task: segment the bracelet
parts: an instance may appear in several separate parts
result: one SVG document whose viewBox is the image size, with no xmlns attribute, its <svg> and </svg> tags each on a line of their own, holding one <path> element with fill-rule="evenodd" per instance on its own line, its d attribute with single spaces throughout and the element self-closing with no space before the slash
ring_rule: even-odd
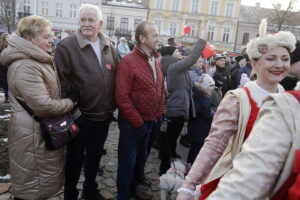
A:
<svg viewBox="0 0 300 200">
<path fill-rule="evenodd" d="M 177 190 L 178 193 L 181 192 L 188 194 L 192 196 L 195 196 L 195 191 L 189 190 L 191 189 L 183 188 L 182 187 Z"/>
</svg>

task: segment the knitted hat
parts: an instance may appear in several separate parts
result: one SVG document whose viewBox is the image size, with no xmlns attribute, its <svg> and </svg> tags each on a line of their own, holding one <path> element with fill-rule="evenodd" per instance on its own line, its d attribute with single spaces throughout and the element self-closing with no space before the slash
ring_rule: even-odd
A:
<svg viewBox="0 0 300 200">
<path fill-rule="evenodd" d="M 240 87 L 243 87 L 246 83 L 250 81 L 250 79 L 247 75 L 246 73 L 243 73 L 241 74 Z"/>
<path fill-rule="evenodd" d="M 267 34 L 267 20 L 265 17 L 261 22 L 259 29 L 259 37 L 252 39 L 247 45 L 247 49 L 246 51 L 250 59 L 256 59 L 260 58 L 263 54 L 265 54 L 270 50 L 277 47 L 284 47 L 288 48 L 290 52 L 293 52 L 295 48 L 296 40 L 295 36 L 290 32 L 285 31 L 281 31 L 277 33 L 273 34 Z"/>
<path fill-rule="evenodd" d="M 236 58 L 235 56 L 236 63 L 238 63 L 245 57 L 243 56 L 237 56 Z"/>
<path fill-rule="evenodd" d="M 199 78 L 197 82 L 198 82 L 199 86 L 204 90 L 205 90 L 212 86 L 215 86 L 215 82 L 213 78 L 210 75 L 206 74 L 202 74 Z"/>
<path fill-rule="evenodd" d="M 176 47 L 172 46 L 163 46 L 160 50 L 161 56 L 170 55 L 171 57 L 176 49 Z"/>
</svg>

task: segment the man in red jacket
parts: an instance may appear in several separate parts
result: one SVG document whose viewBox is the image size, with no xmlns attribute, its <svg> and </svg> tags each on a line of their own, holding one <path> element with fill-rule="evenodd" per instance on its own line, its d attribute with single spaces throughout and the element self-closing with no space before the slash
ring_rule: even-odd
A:
<svg viewBox="0 0 300 200">
<path fill-rule="evenodd" d="M 161 70 L 159 59 L 159 55 L 156 50 L 159 40 L 159 35 L 156 27 L 153 23 L 147 22 L 141 22 L 137 27 L 135 33 L 135 39 L 137 43 L 133 51 L 125 55 L 121 60 L 117 69 L 116 82 L 116 101 L 119 111 L 119 117 L 118 122 L 120 131 L 118 151 L 118 163 L 117 186 L 118 191 L 117 196 L 117 200 L 129 200 L 130 194 L 140 199 L 151 199 L 151 194 L 137 190 L 137 185 L 144 182 L 144 167 L 148 156 L 147 147 L 149 136 L 154 126 L 156 120 L 161 116 L 164 102 L 164 93 L 163 76 Z"/>
</svg>

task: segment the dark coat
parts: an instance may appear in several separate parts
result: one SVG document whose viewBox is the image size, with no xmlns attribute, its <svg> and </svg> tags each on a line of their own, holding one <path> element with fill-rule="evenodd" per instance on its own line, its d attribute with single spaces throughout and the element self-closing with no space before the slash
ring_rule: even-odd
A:
<svg viewBox="0 0 300 200">
<path fill-rule="evenodd" d="M 202 145 L 210 130 L 212 121 L 214 115 L 212 111 L 211 110 L 211 103 L 209 98 L 204 95 L 202 91 L 201 91 L 196 87 L 194 85 L 193 90 L 193 98 L 195 106 L 196 116 L 195 118 L 190 119 L 189 123 L 188 124 L 188 132 L 189 138 L 192 143 Z"/>
<path fill-rule="evenodd" d="M 0 88 L 4 89 L 8 89 L 7 76 L 8 66 L 7 66 L 0 64 Z"/>
<path fill-rule="evenodd" d="M 63 97 L 69 97 L 76 96 L 73 94 L 78 94 L 78 105 L 81 112 L 87 119 L 97 121 L 102 121 L 111 117 L 116 108 L 114 92 L 115 90 L 115 75 L 117 64 L 117 59 L 114 47 L 109 42 L 105 35 L 99 32 L 98 36 L 100 41 L 100 47 L 102 64 L 100 64 L 96 55 L 89 41 L 83 37 L 79 30 L 78 30 L 75 35 L 66 38 L 57 44 L 55 54 L 55 63 L 57 67 L 62 89 L 62 93 Z"/>
<path fill-rule="evenodd" d="M 189 117 L 189 111 L 192 100 L 192 85 L 190 77 L 188 71 L 188 69 L 194 65 L 194 64 L 199 58 L 206 44 L 206 41 L 199 39 L 192 51 L 190 55 L 186 58 L 181 60 L 170 55 L 162 56 L 161 62 L 163 69 L 164 75 L 166 75 L 168 93 L 166 106 L 167 112 L 167 117 L 184 117 L 187 121 Z"/>
<path fill-rule="evenodd" d="M 222 89 L 222 95 L 223 97 L 230 88 L 230 78 L 229 71 L 224 67 L 225 68 L 221 68 L 217 66 L 216 67 L 216 72 L 215 72 L 213 77 L 215 81 L 216 85 L 216 87 L 218 87 Z"/>
<path fill-rule="evenodd" d="M 239 80 L 238 82 L 238 75 L 240 68 L 241 68 L 239 64 L 235 64 L 230 70 L 230 89 L 236 89 L 238 86 L 239 84 L 237 83 L 241 81 Z"/>
</svg>

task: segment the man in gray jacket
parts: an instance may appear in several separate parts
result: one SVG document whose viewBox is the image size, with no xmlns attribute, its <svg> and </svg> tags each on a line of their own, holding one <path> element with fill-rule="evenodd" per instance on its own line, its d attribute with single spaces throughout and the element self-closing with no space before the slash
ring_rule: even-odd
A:
<svg viewBox="0 0 300 200">
<path fill-rule="evenodd" d="M 70 200 L 77 199 L 78 191 L 76 187 L 79 179 L 83 162 L 85 166 L 85 180 L 83 186 L 82 198 L 86 199 L 105 199 L 102 195 L 98 193 L 97 188 L 98 186 L 95 180 L 101 157 L 104 143 L 107 137 L 109 126 L 114 111 L 116 107 L 114 99 L 114 85 L 117 60 L 114 49 L 109 40 L 100 30 L 103 23 L 102 18 L 102 14 L 98 7 L 90 4 L 83 4 L 79 9 L 80 19 L 79 23 L 80 27 L 76 34 L 69 37 L 63 40 L 56 46 L 55 59 L 62 87 L 62 96 L 68 97 L 77 102 L 78 108 L 75 113 L 76 122 L 80 129 L 80 133 L 68 144 L 65 169 L 65 189 L 64 200 Z"/>
</svg>

